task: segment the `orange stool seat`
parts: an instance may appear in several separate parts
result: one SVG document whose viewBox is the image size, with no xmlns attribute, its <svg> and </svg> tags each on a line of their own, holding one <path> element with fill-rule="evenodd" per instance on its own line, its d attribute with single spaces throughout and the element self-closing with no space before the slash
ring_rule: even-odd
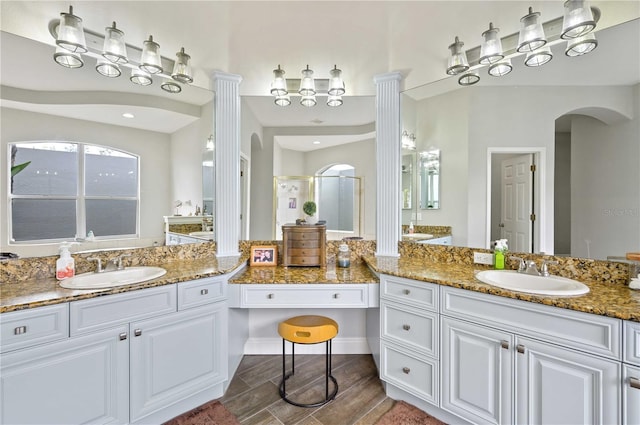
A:
<svg viewBox="0 0 640 425">
<path fill-rule="evenodd" d="M 327 317 L 314 315 L 304 315 L 290 318 L 278 324 L 278 332 L 282 339 L 283 344 L 282 349 L 283 353 L 282 362 L 282 379 L 279 386 L 279 390 L 281 398 L 290 404 L 301 407 L 318 407 L 323 405 L 334 399 L 338 391 L 338 384 L 336 379 L 331 375 L 331 344 L 332 340 L 338 333 L 338 324 L 333 320 Z M 314 403 L 300 403 L 289 399 L 286 390 L 286 380 L 295 374 L 295 344 L 315 344 L 323 342 L 326 344 L 325 365 L 325 395 L 324 399 Z M 286 372 L 286 363 L 285 342 L 290 341 L 292 346 L 291 367 L 291 371 L 288 375 Z M 333 381 L 333 391 L 329 393 L 329 380 Z"/>
</svg>

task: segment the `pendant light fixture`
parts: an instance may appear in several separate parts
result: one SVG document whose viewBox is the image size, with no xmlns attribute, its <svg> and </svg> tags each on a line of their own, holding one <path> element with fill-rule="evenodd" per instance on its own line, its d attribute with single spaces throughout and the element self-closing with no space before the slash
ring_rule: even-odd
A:
<svg viewBox="0 0 640 425">
<path fill-rule="evenodd" d="M 176 53 L 177 60 L 175 61 L 173 71 L 171 75 L 173 79 L 177 81 L 185 84 L 189 84 L 193 82 L 192 70 L 190 64 L 189 65 L 190 56 L 186 54 L 183 46 L 180 51 Z"/>
<path fill-rule="evenodd" d="M 469 69 L 469 66 L 466 54 L 462 49 L 464 43 L 459 40 L 457 35 L 453 44 L 448 47 L 451 53 L 448 62 L 448 66 L 446 71 L 448 75 L 456 75 L 461 73 Z"/>
<path fill-rule="evenodd" d="M 97 72 L 106 77 L 113 78 L 120 77 L 121 73 L 120 67 L 116 63 L 112 63 L 112 62 L 103 57 L 99 57 L 97 61 L 96 70 Z"/>
<path fill-rule="evenodd" d="M 271 84 L 271 89 L 270 93 L 277 97 L 282 97 L 288 95 L 287 83 L 285 77 L 284 78 L 285 71 L 281 69 L 280 65 L 278 65 L 278 68 L 273 70 L 274 78 L 273 82 Z M 285 105 L 279 105 L 282 106 L 287 106 Z"/>
<path fill-rule="evenodd" d="M 123 64 L 128 63 L 128 60 L 124 38 L 124 33 L 120 30 L 116 28 L 116 22 L 114 21 L 111 27 L 105 27 L 105 36 L 102 56 L 111 62 L 117 64 Z"/>
<path fill-rule="evenodd" d="M 467 86 L 473 85 L 479 82 L 480 80 L 479 74 L 476 72 L 467 72 L 459 77 L 458 82 L 460 85 Z"/>
<path fill-rule="evenodd" d="M 304 97 L 308 97 L 315 96 L 316 93 L 315 84 L 313 77 L 313 71 L 309 69 L 308 64 L 305 69 L 302 70 L 302 77 L 298 93 Z M 314 106 L 315 104 L 315 98 L 314 100 Z"/>
<path fill-rule="evenodd" d="M 341 75 L 342 71 L 336 67 L 338 66 L 334 64 L 334 68 L 330 72 L 330 76 L 328 92 L 328 96 L 342 96 L 345 92 L 345 85 L 342 79 Z"/>
<path fill-rule="evenodd" d="M 518 45 L 516 50 L 521 53 L 531 52 L 540 48 L 546 44 L 547 42 L 542 24 L 539 19 L 541 15 L 540 12 L 533 12 L 533 8 L 529 6 L 529 13 L 520 19 L 521 27 L 519 34 Z"/>
<path fill-rule="evenodd" d="M 511 59 L 507 59 L 491 65 L 488 70 L 489 75 L 497 77 L 503 76 L 511 72 L 513 68 L 511 61 Z"/>
<path fill-rule="evenodd" d="M 161 84 L 161 88 L 166 91 L 172 93 L 180 93 L 182 90 L 181 86 L 175 82 L 170 80 L 167 80 Z"/>
<path fill-rule="evenodd" d="M 84 62 L 81 57 L 79 53 L 72 52 L 61 47 L 57 46 L 55 52 L 53 56 L 55 62 L 64 67 L 72 69 L 75 68 L 79 68 L 83 66 Z"/>
<path fill-rule="evenodd" d="M 152 84 L 153 80 L 148 73 L 139 68 L 132 68 L 131 76 L 130 81 L 136 84 L 143 86 L 147 86 Z"/>
<path fill-rule="evenodd" d="M 301 97 L 300 104 L 303 106 L 308 107 L 312 107 L 316 105 L 317 103 L 315 95 L 304 95 Z"/>
<path fill-rule="evenodd" d="M 289 94 L 284 94 L 286 95 L 276 96 L 275 100 L 275 104 L 283 107 L 288 106 L 292 103 L 291 102 Z"/>
<path fill-rule="evenodd" d="M 70 5 L 68 13 L 62 12 L 60 15 L 60 20 L 58 30 L 58 35 L 56 40 L 56 44 L 65 50 L 76 53 L 86 53 L 87 51 L 85 36 L 82 23 L 82 19 L 73 14 L 73 7 Z"/>
<path fill-rule="evenodd" d="M 589 33 L 597 26 L 590 6 L 588 1 L 584 0 L 567 0 L 564 4 L 564 16 L 561 37 L 563 39 L 571 39 L 580 37 Z"/>
<path fill-rule="evenodd" d="M 342 106 L 343 102 L 342 97 L 337 95 L 329 95 L 326 102 L 327 106 L 332 107 Z"/>
<path fill-rule="evenodd" d="M 594 32 L 591 32 L 583 36 L 576 38 L 572 40 L 567 40 L 567 47 L 565 51 L 565 54 L 570 57 L 574 57 L 583 55 L 588 53 L 594 50 L 598 45 Z"/>
<path fill-rule="evenodd" d="M 550 47 L 546 46 L 535 51 L 527 53 L 525 60 L 525 65 L 531 67 L 536 67 L 541 66 L 547 63 L 552 60 L 553 56 Z"/>
<path fill-rule="evenodd" d="M 499 31 L 499 28 L 494 28 L 492 23 L 489 24 L 489 29 L 482 34 L 484 40 L 481 46 L 481 55 L 479 61 L 481 64 L 488 65 L 493 64 L 504 58 L 501 40 L 498 35 Z"/>
<path fill-rule="evenodd" d="M 139 67 L 144 71 L 150 74 L 157 74 L 163 72 L 159 50 L 160 47 L 159 44 L 153 41 L 153 37 L 150 35 L 148 40 L 143 41 L 143 47 Z"/>
</svg>

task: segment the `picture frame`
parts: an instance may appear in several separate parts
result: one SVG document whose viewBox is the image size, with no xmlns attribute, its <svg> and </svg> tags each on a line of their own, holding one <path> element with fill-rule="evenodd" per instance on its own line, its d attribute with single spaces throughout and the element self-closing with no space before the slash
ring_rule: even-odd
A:
<svg viewBox="0 0 640 425">
<path fill-rule="evenodd" d="M 250 251 L 250 266 L 277 266 L 277 245 L 259 245 L 257 246 L 251 246 Z"/>
</svg>

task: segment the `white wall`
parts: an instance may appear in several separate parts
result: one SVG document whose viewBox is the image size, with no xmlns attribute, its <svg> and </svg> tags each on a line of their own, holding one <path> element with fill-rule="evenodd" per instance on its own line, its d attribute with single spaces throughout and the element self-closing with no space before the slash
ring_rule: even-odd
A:
<svg viewBox="0 0 640 425">
<path fill-rule="evenodd" d="M 4 177 L 8 175 L 7 164 L 8 144 L 13 142 L 46 140 L 73 141 L 113 147 L 140 156 L 140 240 L 128 240 L 120 242 L 109 242 L 110 246 L 137 246 L 150 245 L 153 241 L 164 243 L 162 215 L 170 215 L 170 137 L 166 134 L 66 118 L 5 108 L 1 108 L 2 121 L 0 149 L 0 167 L 3 176 L 0 192 L 0 206 L 3 217 L 7 217 L 8 188 Z M 8 245 L 7 219 L 2 219 L 0 224 L 1 244 L 2 251 L 14 252 L 22 256 L 31 256 L 54 255 L 58 250 L 57 245 L 40 245 L 36 246 Z M 104 243 L 83 244 L 79 249 L 103 248 Z"/>
</svg>

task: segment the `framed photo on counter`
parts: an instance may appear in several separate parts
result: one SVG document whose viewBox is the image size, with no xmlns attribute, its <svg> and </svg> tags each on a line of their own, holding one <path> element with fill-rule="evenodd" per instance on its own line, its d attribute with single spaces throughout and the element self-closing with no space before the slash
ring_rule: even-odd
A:
<svg viewBox="0 0 640 425">
<path fill-rule="evenodd" d="M 263 245 L 261 246 L 252 246 L 250 253 L 250 266 L 277 266 L 277 245 Z"/>
</svg>

